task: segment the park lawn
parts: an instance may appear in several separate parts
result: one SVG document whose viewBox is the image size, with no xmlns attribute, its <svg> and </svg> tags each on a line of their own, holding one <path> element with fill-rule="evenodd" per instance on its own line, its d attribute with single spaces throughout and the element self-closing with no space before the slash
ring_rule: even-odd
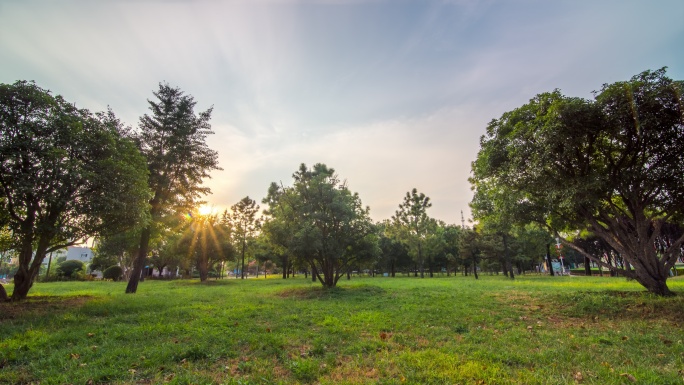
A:
<svg viewBox="0 0 684 385">
<path fill-rule="evenodd" d="M 139 384 L 158 383 L 181 384 L 510 384 L 684 384 L 684 278 L 669 279 L 668 284 L 679 296 L 661 299 L 645 293 L 639 285 L 621 278 L 520 276 L 513 282 L 501 276 L 456 277 L 431 278 L 352 278 L 331 291 L 302 278 L 291 279 L 198 281 L 145 281 L 134 295 L 124 295 L 125 283 L 101 282 L 37 283 L 25 303 L 0 303 L 0 384 Z"/>
</svg>

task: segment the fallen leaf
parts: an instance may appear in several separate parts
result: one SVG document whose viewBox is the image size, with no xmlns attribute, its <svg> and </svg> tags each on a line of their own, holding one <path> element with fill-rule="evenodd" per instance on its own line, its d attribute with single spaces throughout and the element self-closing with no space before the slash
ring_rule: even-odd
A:
<svg viewBox="0 0 684 385">
<path fill-rule="evenodd" d="M 90 337 L 94 337 L 96 335 L 93 333 L 87 333 L 87 335 L 90 339 Z"/>
<path fill-rule="evenodd" d="M 387 333 L 383 332 L 381 332 L 380 335 L 380 339 L 384 341 L 384 339 L 385 341 L 388 337 Z"/>
<path fill-rule="evenodd" d="M 575 381 L 580 382 L 584 381 L 583 380 L 583 376 L 581 372 L 576 372 L 574 375 L 574 377 Z"/>
<path fill-rule="evenodd" d="M 622 339 L 624 341 L 628 340 L 630 338 L 627 336 L 623 336 Z"/>
<path fill-rule="evenodd" d="M 628 373 L 621 373 L 620 376 L 625 377 L 632 382 L 637 382 L 636 378 L 632 375 Z"/>
<path fill-rule="evenodd" d="M 80 357 L 80 355 L 75 353 L 71 353 L 70 355 L 71 359 L 79 359 Z"/>
</svg>

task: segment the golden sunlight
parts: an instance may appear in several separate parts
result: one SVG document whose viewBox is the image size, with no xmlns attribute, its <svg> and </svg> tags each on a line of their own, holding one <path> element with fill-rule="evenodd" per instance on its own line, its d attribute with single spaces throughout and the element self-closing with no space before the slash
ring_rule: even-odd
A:
<svg viewBox="0 0 684 385">
<path fill-rule="evenodd" d="M 207 215 L 211 214 L 215 211 L 213 206 L 212 206 L 208 204 L 204 204 L 198 208 L 198 213 L 201 215 Z"/>
</svg>

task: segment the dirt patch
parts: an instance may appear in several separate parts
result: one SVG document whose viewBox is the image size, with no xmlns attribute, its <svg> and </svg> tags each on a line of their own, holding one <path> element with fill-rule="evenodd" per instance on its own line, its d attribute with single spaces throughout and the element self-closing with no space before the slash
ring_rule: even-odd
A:
<svg viewBox="0 0 684 385">
<path fill-rule="evenodd" d="M 58 312 L 83 306 L 87 302 L 95 297 L 92 296 L 72 296 L 68 297 L 52 296 L 33 296 L 19 302 L 6 302 L 0 303 L 0 323 L 4 321 L 20 318 L 31 317 Z"/>
</svg>

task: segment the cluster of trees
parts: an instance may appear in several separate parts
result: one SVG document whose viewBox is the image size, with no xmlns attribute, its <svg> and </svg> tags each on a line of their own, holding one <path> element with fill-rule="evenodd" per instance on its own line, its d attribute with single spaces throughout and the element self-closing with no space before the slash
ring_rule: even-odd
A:
<svg viewBox="0 0 684 385">
<path fill-rule="evenodd" d="M 211 134 L 209 122 L 211 110 L 195 114 L 195 100 L 178 89 L 162 83 L 154 94 L 157 99 L 149 101 L 151 114 L 142 116 L 137 130 L 125 127 L 111 111 L 96 113 L 81 109 L 31 82 L 19 81 L 13 84 L 0 84 L 0 228 L 11 234 L 9 247 L 18 255 L 18 269 L 14 276 L 13 301 L 25 298 L 33 284 L 48 253 L 79 243 L 90 237 L 112 237 L 131 232 L 139 234 L 138 250 L 127 292 L 135 292 L 147 254 L 152 233 L 163 227 L 159 225 L 178 212 L 196 207 L 202 195 L 210 191 L 200 184 L 212 169 L 217 169 L 217 153 L 206 146 L 206 135 Z"/>
<path fill-rule="evenodd" d="M 316 164 L 310 170 L 304 163 L 294 174 L 292 187 L 272 183 L 264 202 L 268 207 L 262 231 L 256 241 L 268 248 L 264 255 L 275 257 L 287 272 L 289 265 L 311 273 L 312 278 L 326 287 L 333 287 L 343 275 L 350 276 L 353 271 L 382 272 L 394 277 L 397 271 L 422 277 L 445 273 L 449 275 L 458 271 L 466 274 L 471 271 L 477 279 L 478 270 L 497 272 L 503 270 L 511 279 L 514 275 L 511 265 L 513 260 L 518 271 L 535 270 L 549 235 L 540 228 L 532 226 L 523 227 L 504 241 L 504 246 L 488 231 L 447 224 L 430 217 L 427 212 L 431 205 L 430 198 L 414 189 L 407 193 L 393 217 L 380 223 L 373 223 L 368 216 L 369 208 L 363 206 L 358 194 L 351 192 L 332 169 L 323 164 Z M 506 267 L 504 256 L 508 256 L 510 262 Z"/>
<path fill-rule="evenodd" d="M 682 255 L 684 196 L 684 83 L 667 78 L 665 68 L 655 71 L 646 71 L 626 81 L 603 85 L 592 100 L 563 96 L 558 90 L 537 95 L 526 104 L 491 122 L 481 140 L 481 149 L 472 167 L 473 173 L 471 180 L 475 194 L 472 204 L 475 219 L 499 233 L 505 245 L 507 237 L 522 226 L 534 223 L 548 230 L 566 246 L 593 262 L 639 282 L 650 292 L 664 296 L 673 295 L 666 282 L 672 268 Z"/>
<path fill-rule="evenodd" d="M 414 189 L 406 194 L 393 217 L 380 223 L 373 223 L 358 194 L 349 190 L 347 183 L 325 164 L 301 165 L 289 186 L 272 182 L 262 203 L 267 206 L 261 217 L 259 204 L 247 196 L 221 215 L 197 215 L 202 196 L 211 192 L 201 184 L 212 170 L 219 170 L 217 153 L 206 145 L 212 109 L 195 113 L 195 98 L 162 83 L 136 129 L 125 127 L 111 111 L 96 113 L 81 109 L 28 81 L 0 85 L 0 247 L 18 255 L 12 300 L 25 299 L 47 254 L 96 236 L 98 253 L 91 268 L 125 267 L 128 280 L 127 293 L 135 293 L 146 265 L 162 270 L 175 268 L 187 275 L 195 269 L 204 282 L 212 272 L 221 277 L 227 263 L 233 263 L 244 279 L 247 260 L 257 260 L 257 266 L 281 266 L 285 278 L 292 271 L 304 271 L 327 288 L 335 286 L 340 278 L 355 271 L 420 274 L 421 278 L 439 273 L 501 271 L 509 278 L 536 267 L 556 238 L 574 253 L 617 274 L 635 279 L 654 294 L 671 295 L 666 282 L 670 270 L 682 255 L 684 203 L 684 84 L 668 78 L 664 69 L 644 72 L 627 81 L 602 86 L 593 100 L 567 97 L 556 91 L 538 95 L 528 103 L 489 123 L 472 170 L 474 228 L 446 224 L 429 216 L 430 198 Z"/>
</svg>

